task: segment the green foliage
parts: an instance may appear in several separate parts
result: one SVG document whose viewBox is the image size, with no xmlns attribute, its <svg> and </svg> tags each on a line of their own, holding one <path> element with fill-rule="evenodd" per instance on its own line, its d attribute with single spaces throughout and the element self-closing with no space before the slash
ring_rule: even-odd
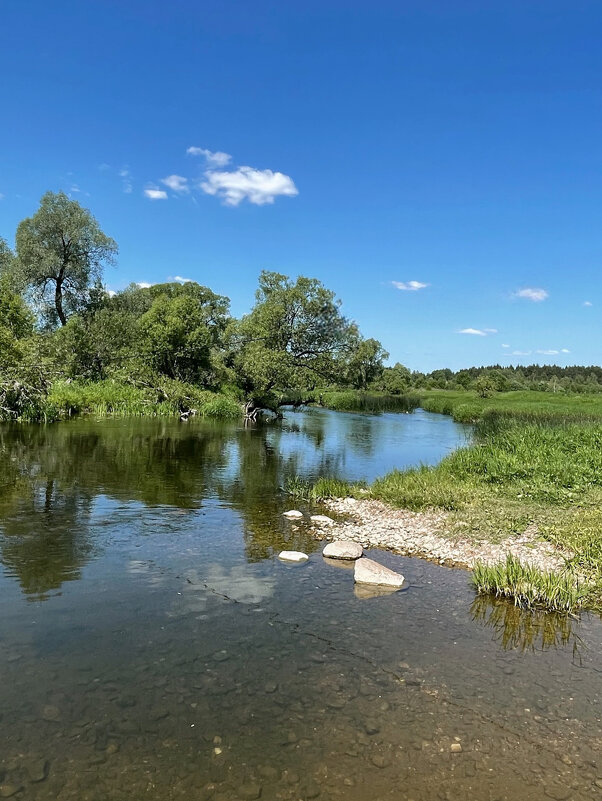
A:
<svg viewBox="0 0 602 801">
<path fill-rule="evenodd" d="M 367 485 L 363 482 L 350 483 L 336 478 L 323 477 L 314 483 L 308 481 L 298 476 L 295 476 L 287 480 L 284 490 L 290 495 L 297 498 L 310 501 L 315 501 L 330 498 L 346 497 L 364 493 Z"/>
<path fill-rule="evenodd" d="M 33 299 L 40 306 L 50 322 L 57 320 L 65 326 L 68 315 L 85 307 L 90 300 L 90 292 L 101 277 L 102 263 L 111 263 L 117 251 L 116 243 L 102 232 L 98 223 L 89 211 L 63 193 L 47 192 L 41 199 L 40 208 L 33 216 L 22 221 L 17 228 L 16 240 L 19 271 L 24 284 L 31 292 Z"/>
<path fill-rule="evenodd" d="M 308 389 L 340 378 L 340 362 L 348 349 L 352 329 L 340 312 L 339 303 L 332 292 L 324 287 L 318 280 L 300 277 L 294 282 L 282 274 L 264 271 L 260 276 L 255 306 L 233 329 L 233 344 L 232 363 L 246 393 L 252 397 L 265 395 L 273 390 Z"/>
<path fill-rule="evenodd" d="M 492 565 L 477 562 L 473 568 L 472 583 L 479 594 L 493 594 L 493 595 L 512 599 L 515 605 L 523 608 L 530 609 L 541 607 L 559 613 L 569 613 L 580 609 L 586 597 L 586 592 L 574 575 L 567 572 L 557 573 L 543 571 L 530 565 L 526 565 L 510 554 L 508 554 L 505 562 Z"/>
<path fill-rule="evenodd" d="M 345 381 L 357 390 L 365 390 L 383 375 L 383 360 L 387 359 L 389 355 L 383 348 L 380 342 L 374 339 L 362 339 L 359 332 L 350 334 L 350 352 L 346 362 Z"/>
</svg>

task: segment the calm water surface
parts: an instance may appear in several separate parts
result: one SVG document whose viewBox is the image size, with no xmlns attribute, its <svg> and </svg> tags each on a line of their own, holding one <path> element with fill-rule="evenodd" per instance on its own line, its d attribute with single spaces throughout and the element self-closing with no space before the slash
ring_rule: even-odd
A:
<svg viewBox="0 0 602 801">
<path fill-rule="evenodd" d="M 288 413 L 283 423 L 254 429 L 235 424 L 139 420 L 83 420 L 47 427 L 0 428 L 0 674 L 0 796 L 24 799 L 216 799 L 348 799 L 352 801 L 458 799 L 590 799 L 602 796 L 602 726 L 600 718 L 602 624 L 591 615 L 577 621 L 523 615 L 510 606 L 475 599 L 465 573 L 379 551 L 377 559 L 405 574 L 408 588 L 391 596 L 365 597 L 354 589 L 352 570 L 325 565 L 309 529 L 281 517 L 290 502 L 279 488 L 293 474 L 371 479 L 396 466 L 434 462 L 465 441 L 466 432 L 448 418 L 428 414 L 367 416 L 312 410 Z M 310 552 L 309 564 L 289 568 L 274 557 L 284 546 Z"/>
</svg>

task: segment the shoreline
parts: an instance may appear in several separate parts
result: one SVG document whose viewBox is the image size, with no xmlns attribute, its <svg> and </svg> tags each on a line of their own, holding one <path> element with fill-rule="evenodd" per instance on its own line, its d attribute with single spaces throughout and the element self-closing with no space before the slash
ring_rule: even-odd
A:
<svg viewBox="0 0 602 801">
<path fill-rule="evenodd" d="M 314 529 L 317 538 L 323 540 L 344 539 L 359 543 L 366 548 L 380 548 L 404 555 L 426 559 L 450 567 L 472 569 L 476 561 L 493 564 L 505 561 L 507 555 L 512 554 L 524 564 L 533 566 L 543 571 L 559 572 L 564 565 L 568 552 L 564 554 L 550 543 L 539 538 L 536 529 L 528 528 L 523 534 L 509 537 L 499 543 L 472 540 L 445 532 L 448 513 L 439 511 L 417 512 L 392 507 L 380 501 L 347 497 L 340 499 L 326 499 L 321 502 L 328 510 L 341 517 L 326 525 L 315 525 Z"/>
</svg>

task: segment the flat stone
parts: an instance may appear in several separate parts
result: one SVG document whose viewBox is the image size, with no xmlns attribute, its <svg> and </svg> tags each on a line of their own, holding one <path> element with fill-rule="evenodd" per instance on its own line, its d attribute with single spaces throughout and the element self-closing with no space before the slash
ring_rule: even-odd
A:
<svg viewBox="0 0 602 801">
<path fill-rule="evenodd" d="M 359 583 L 398 588 L 401 588 L 404 582 L 404 577 L 400 574 L 368 558 L 362 557 L 355 562 L 354 575 L 354 582 Z"/>
<path fill-rule="evenodd" d="M 294 551 L 283 551 L 279 553 L 278 558 L 284 561 L 291 562 L 299 563 L 308 560 L 308 555 L 302 552 Z"/>
<path fill-rule="evenodd" d="M 352 560 L 357 560 L 363 555 L 363 548 L 359 543 L 343 540 L 337 540 L 328 544 L 323 550 L 323 556 L 331 559 Z"/>
<path fill-rule="evenodd" d="M 0 798 L 7 798 L 11 797 L 15 795 L 22 789 L 20 785 L 6 783 L 4 784 L 0 784 Z"/>
<path fill-rule="evenodd" d="M 303 517 L 303 513 L 297 510 L 290 510 L 285 512 L 284 511 L 283 516 L 284 516 L 291 519 L 298 519 Z"/>
<path fill-rule="evenodd" d="M 330 525 L 334 524 L 334 520 L 326 515 L 311 515 L 310 518 L 311 522 L 318 525 Z"/>
<path fill-rule="evenodd" d="M 47 778 L 49 770 L 49 764 L 48 760 L 42 759 L 30 760 L 25 766 L 28 776 L 32 783 L 38 783 L 43 781 Z"/>
<path fill-rule="evenodd" d="M 462 747 L 460 743 L 455 743 L 451 744 L 450 749 L 452 753 L 461 753 L 462 751 Z"/>
<path fill-rule="evenodd" d="M 245 799 L 249 801 L 254 801 L 255 799 L 259 799 L 262 793 L 262 789 L 261 785 L 254 783 L 248 783 L 241 785 L 238 789 L 238 794 L 240 798 Z"/>
</svg>

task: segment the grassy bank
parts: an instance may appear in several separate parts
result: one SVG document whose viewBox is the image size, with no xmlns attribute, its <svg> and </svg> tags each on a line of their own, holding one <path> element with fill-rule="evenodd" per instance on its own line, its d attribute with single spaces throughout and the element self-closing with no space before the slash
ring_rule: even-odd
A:
<svg viewBox="0 0 602 801">
<path fill-rule="evenodd" d="M 51 387 L 47 399 L 46 419 L 57 419 L 83 414 L 93 414 L 99 416 L 141 416 L 164 417 L 174 416 L 193 410 L 198 416 L 215 419 L 234 419 L 241 416 L 241 405 L 236 399 L 225 395 L 202 390 L 190 385 L 173 381 L 166 382 L 160 388 L 142 387 L 110 381 L 90 382 L 77 382 L 57 382 Z"/>
<path fill-rule="evenodd" d="M 531 407 L 522 396 L 539 393 L 507 393 L 513 397 L 483 399 L 473 444 L 449 455 L 439 465 L 392 472 L 372 484 L 368 489 L 326 479 L 302 490 L 307 498 L 353 495 L 378 499 L 394 507 L 416 510 L 439 509 L 447 511 L 447 534 L 482 542 L 499 542 L 529 530 L 567 554 L 566 566 L 561 576 L 553 579 L 533 571 L 525 575 L 507 565 L 483 568 L 475 577 L 477 590 L 515 598 L 516 604 L 568 610 L 585 606 L 602 610 L 602 404 L 599 400 L 582 396 L 545 403 L 539 398 L 531 399 Z M 454 397 L 445 399 L 450 413 L 466 404 L 466 393 L 453 393 Z M 434 402 L 440 409 L 444 399 L 438 395 Z"/>
</svg>

